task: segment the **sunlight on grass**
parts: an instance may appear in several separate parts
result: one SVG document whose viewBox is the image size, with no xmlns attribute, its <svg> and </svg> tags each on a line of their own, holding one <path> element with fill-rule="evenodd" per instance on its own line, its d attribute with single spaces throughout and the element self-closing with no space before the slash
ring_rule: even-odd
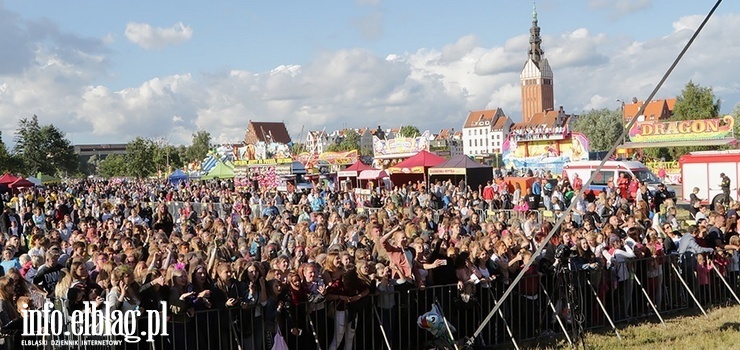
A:
<svg viewBox="0 0 740 350">
<path fill-rule="evenodd" d="M 716 308 L 708 312 L 709 319 L 700 314 L 695 316 L 678 316 L 666 318 L 666 328 L 658 322 L 654 323 L 644 323 L 633 325 L 619 324 L 618 329 L 622 337 L 622 342 L 617 338 L 613 331 L 601 330 L 597 333 L 588 332 L 586 336 L 586 344 L 588 349 L 649 349 L 653 350 L 664 349 L 740 349 L 740 306 Z M 522 348 L 535 349 L 565 349 L 570 348 L 564 338 L 547 342 L 519 344 Z"/>
</svg>

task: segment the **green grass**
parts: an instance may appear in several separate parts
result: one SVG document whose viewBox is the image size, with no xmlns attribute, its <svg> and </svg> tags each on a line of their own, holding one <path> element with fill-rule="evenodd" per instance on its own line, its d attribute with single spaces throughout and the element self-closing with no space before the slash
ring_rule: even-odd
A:
<svg viewBox="0 0 740 350">
<path fill-rule="evenodd" d="M 656 319 L 654 323 L 647 321 L 643 323 L 631 325 L 618 324 L 617 328 L 622 338 L 621 342 L 611 329 L 604 329 L 594 332 L 586 332 L 586 343 L 587 349 L 649 349 L 653 350 L 670 349 L 740 349 L 740 306 L 733 307 L 715 308 L 708 311 L 708 318 L 701 314 L 693 315 L 674 316 L 665 319 L 666 327 L 662 326 Z M 519 344 L 522 349 L 569 349 L 568 345 L 562 336 L 555 339 L 541 341 L 536 343 L 525 343 Z M 579 343 L 578 349 L 582 348 Z"/>
</svg>

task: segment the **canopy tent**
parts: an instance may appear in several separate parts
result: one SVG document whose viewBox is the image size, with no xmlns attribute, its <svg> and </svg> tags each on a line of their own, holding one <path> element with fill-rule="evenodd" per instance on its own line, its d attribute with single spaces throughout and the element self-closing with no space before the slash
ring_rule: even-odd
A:
<svg viewBox="0 0 740 350">
<path fill-rule="evenodd" d="M 457 155 L 443 163 L 433 167 L 428 170 L 429 177 L 442 178 L 449 179 L 454 181 L 465 180 L 465 183 L 470 186 L 473 190 L 477 189 L 479 185 L 485 186 L 487 181 L 493 180 L 493 171 L 492 167 L 477 162 L 464 155 Z"/>
<path fill-rule="evenodd" d="M 359 180 L 373 180 L 385 178 L 389 177 L 386 171 L 382 170 L 373 169 L 369 170 L 365 170 L 360 173 L 358 177 Z"/>
<path fill-rule="evenodd" d="M 358 160 L 353 164 L 343 170 L 339 171 L 337 175 L 339 177 L 357 177 L 362 171 L 367 170 L 377 170 L 369 165 L 367 165 Z"/>
<path fill-rule="evenodd" d="M 36 186 L 32 182 L 25 179 L 21 177 L 12 183 L 8 185 L 11 189 L 15 189 L 32 187 Z"/>
<path fill-rule="evenodd" d="M 58 183 L 62 180 L 53 176 L 42 174 L 40 171 L 36 176 L 36 178 L 40 180 L 42 184 Z"/>
<path fill-rule="evenodd" d="M 403 184 L 404 182 L 408 182 L 422 180 L 426 181 L 426 173 L 427 169 L 440 164 L 446 161 L 446 159 L 424 150 L 422 150 L 415 155 L 387 169 L 390 174 L 391 179 L 394 184 Z"/>
<path fill-rule="evenodd" d="M 221 179 L 229 179 L 234 177 L 234 171 L 233 167 L 230 167 L 225 163 L 219 161 L 216 166 L 211 169 L 207 174 L 201 177 L 202 180 Z"/>
<path fill-rule="evenodd" d="M 0 185 L 9 185 L 19 179 L 19 178 L 13 175 L 5 173 L 1 178 L 0 176 Z"/>
<path fill-rule="evenodd" d="M 186 181 L 189 179 L 189 175 L 180 169 L 176 169 L 173 173 L 168 176 L 168 183 L 177 186 L 181 183 Z"/>
<path fill-rule="evenodd" d="M 369 171 L 378 170 L 373 167 L 365 164 L 358 160 L 353 164 L 341 171 L 337 172 L 337 179 L 339 182 L 343 178 L 355 178 L 355 186 L 360 187 L 360 182 L 358 176 L 364 171 Z M 349 182 L 348 180 L 345 184 Z"/>
<path fill-rule="evenodd" d="M 37 179 L 39 178 L 31 177 L 27 177 L 26 179 L 34 184 L 34 186 L 41 186 L 42 184 L 41 180 Z"/>
</svg>

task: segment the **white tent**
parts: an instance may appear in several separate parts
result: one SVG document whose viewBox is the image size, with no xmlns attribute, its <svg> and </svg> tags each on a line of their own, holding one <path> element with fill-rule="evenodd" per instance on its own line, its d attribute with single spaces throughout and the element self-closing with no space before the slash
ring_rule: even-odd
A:
<svg viewBox="0 0 740 350">
<path fill-rule="evenodd" d="M 40 186 L 42 185 L 42 181 L 39 179 L 35 177 L 30 176 L 25 179 L 29 181 L 32 183 L 36 186 Z"/>
</svg>

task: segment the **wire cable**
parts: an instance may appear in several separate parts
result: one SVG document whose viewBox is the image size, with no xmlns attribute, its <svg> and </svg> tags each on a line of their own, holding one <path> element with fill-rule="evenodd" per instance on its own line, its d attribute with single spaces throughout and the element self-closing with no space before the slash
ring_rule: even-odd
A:
<svg viewBox="0 0 740 350">
<path fill-rule="evenodd" d="M 695 40 L 723 0 L 717 0 L 715 4 L 687 43 L 660 80 L 649 96 L 639 109 L 636 115 L 632 117 L 615 144 L 609 150 L 583 187 L 586 188 L 592 183 L 597 175 L 614 153 L 623 139 L 628 135 L 629 131 L 637 121 L 637 116 L 642 115 L 647 105 L 654 97 Z M 523 266 L 518 274 L 478 328 L 466 343 L 468 347 L 472 345 L 479 334 L 483 331 L 487 324 L 515 288 L 535 259 L 532 259 Z M 557 221 L 547 236 L 537 248 L 532 257 L 538 256 L 546 245 L 558 230 L 566 217 L 575 207 L 576 201 L 573 201 Z"/>
</svg>

